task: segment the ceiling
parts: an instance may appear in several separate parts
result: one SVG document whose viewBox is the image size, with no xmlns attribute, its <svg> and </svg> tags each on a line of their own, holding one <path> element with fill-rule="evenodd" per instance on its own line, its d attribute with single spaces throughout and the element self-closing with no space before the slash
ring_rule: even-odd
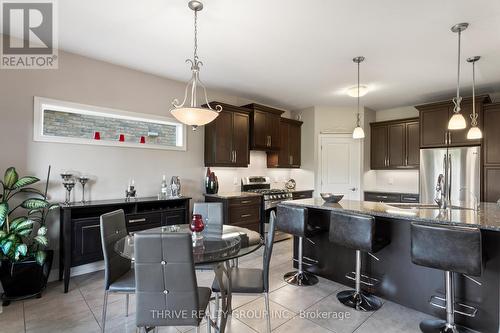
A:
<svg viewBox="0 0 500 333">
<path fill-rule="evenodd" d="M 453 94 L 456 82 L 457 36 L 449 30 L 452 25 L 459 22 L 469 22 L 471 27 L 462 34 L 463 94 L 469 96 L 471 84 L 471 65 L 464 61 L 469 56 L 479 55 L 483 57 L 477 64 L 477 84 L 480 92 L 500 91 L 500 0 L 426 0 L 412 1 L 390 0 L 365 1 L 359 0 L 290 0 L 286 1 L 264 0 L 204 0 L 205 9 L 199 14 L 199 55 L 204 64 L 200 77 L 209 88 L 223 89 L 239 96 L 282 107 L 296 109 L 316 105 L 346 106 L 355 104 L 355 100 L 344 93 L 346 88 L 356 83 L 356 67 L 351 58 L 362 55 L 367 59 L 361 66 L 361 82 L 370 86 L 371 90 L 362 100 L 363 105 L 377 110 L 447 98 Z M 183 60 L 192 56 L 193 42 L 193 14 L 187 7 L 187 0 L 59 0 L 59 45 L 61 49 L 185 82 L 190 76 L 189 66 Z"/>
</svg>

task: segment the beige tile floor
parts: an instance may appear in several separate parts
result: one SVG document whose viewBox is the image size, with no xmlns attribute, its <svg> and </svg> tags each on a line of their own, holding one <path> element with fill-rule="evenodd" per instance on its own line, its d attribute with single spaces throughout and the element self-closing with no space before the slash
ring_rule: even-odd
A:
<svg viewBox="0 0 500 333">
<path fill-rule="evenodd" d="M 302 332 L 315 333 L 364 333 L 419 332 L 418 323 L 429 316 L 387 301 L 379 311 L 371 313 L 357 312 L 341 305 L 336 298 L 336 292 L 347 287 L 324 279 L 317 286 L 300 288 L 288 285 L 283 281 L 283 274 L 291 270 L 292 241 L 285 241 L 275 244 L 271 264 L 270 283 L 271 287 L 270 300 L 273 332 L 288 333 Z M 103 283 L 104 273 L 101 271 L 71 278 L 70 291 L 65 295 L 61 283 L 55 282 L 49 285 L 42 298 L 13 303 L 0 312 L 0 332 L 35 332 L 39 333 L 68 332 L 100 332 L 103 297 Z M 251 296 L 233 295 L 233 315 L 228 323 L 226 333 L 253 333 L 266 331 L 266 323 L 262 313 L 264 309 L 264 300 L 262 296 Z M 134 321 L 134 296 L 131 297 L 130 316 L 125 318 L 125 295 L 110 295 L 106 328 L 106 332 L 135 332 Z M 240 267 L 262 267 L 262 250 L 240 259 Z M 210 286 L 213 279 L 213 272 L 197 272 L 199 286 Z M 176 328 L 162 328 L 159 332 L 194 332 L 193 327 L 178 327 Z M 322 319 L 318 314 L 328 314 Z"/>
</svg>

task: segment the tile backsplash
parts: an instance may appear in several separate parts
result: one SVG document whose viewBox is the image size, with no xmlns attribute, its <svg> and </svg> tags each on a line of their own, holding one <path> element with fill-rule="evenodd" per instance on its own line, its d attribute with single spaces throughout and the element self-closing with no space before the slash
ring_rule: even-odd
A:
<svg viewBox="0 0 500 333">
<path fill-rule="evenodd" d="M 250 151 L 250 165 L 246 168 L 238 168 L 216 167 L 210 168 L 217 176 L 219 180 L 219 193 L 228 192 L 239 191 L 241 187 L 241 178 L 251 176 L 266 176 L 270 177 L 272 183 L 271 187 L 276 188 L 283 188 L 285 183 L 290 177 L 291 173 L 291 169 L 279 169 L 267 168 L 267 160 L 266 153 L 262 151 Z"/>
</svg>

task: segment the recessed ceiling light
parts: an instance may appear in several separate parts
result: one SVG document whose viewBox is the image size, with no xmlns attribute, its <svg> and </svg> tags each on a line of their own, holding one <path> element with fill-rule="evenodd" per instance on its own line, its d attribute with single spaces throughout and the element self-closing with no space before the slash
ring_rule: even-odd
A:
<svg viewBox="0 0 500 333">
<path fill-rule="evenodd" d="M 358 86 L 353 86 L 348 88 L 347 88 L 346 92 L 349 96 L 354 97 L 358 97 Z M 367 94 L 369 90 L 367 85 L 360 85 L 359 88 L 359 96 L 361 97 Z"/>
</svg>

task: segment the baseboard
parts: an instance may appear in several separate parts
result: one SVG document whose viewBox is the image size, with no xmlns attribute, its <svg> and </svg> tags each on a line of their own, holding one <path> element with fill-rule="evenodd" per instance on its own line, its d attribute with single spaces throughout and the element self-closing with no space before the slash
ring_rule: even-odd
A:
<svg viewBox="0 0 500 333">
<path fill-rule="evenodd" d="M 102 270 L 104 270 L 104 261 L 97 261 L 99 262 L 95 262 L 79 266 L 73 267 L 71 268 L 70 277 L 86 274 Z M 58 280 L 59 276 L 59 269 L 52 269 L 48 279 L 49 282 L 56 281 Z"/>
</svg>

